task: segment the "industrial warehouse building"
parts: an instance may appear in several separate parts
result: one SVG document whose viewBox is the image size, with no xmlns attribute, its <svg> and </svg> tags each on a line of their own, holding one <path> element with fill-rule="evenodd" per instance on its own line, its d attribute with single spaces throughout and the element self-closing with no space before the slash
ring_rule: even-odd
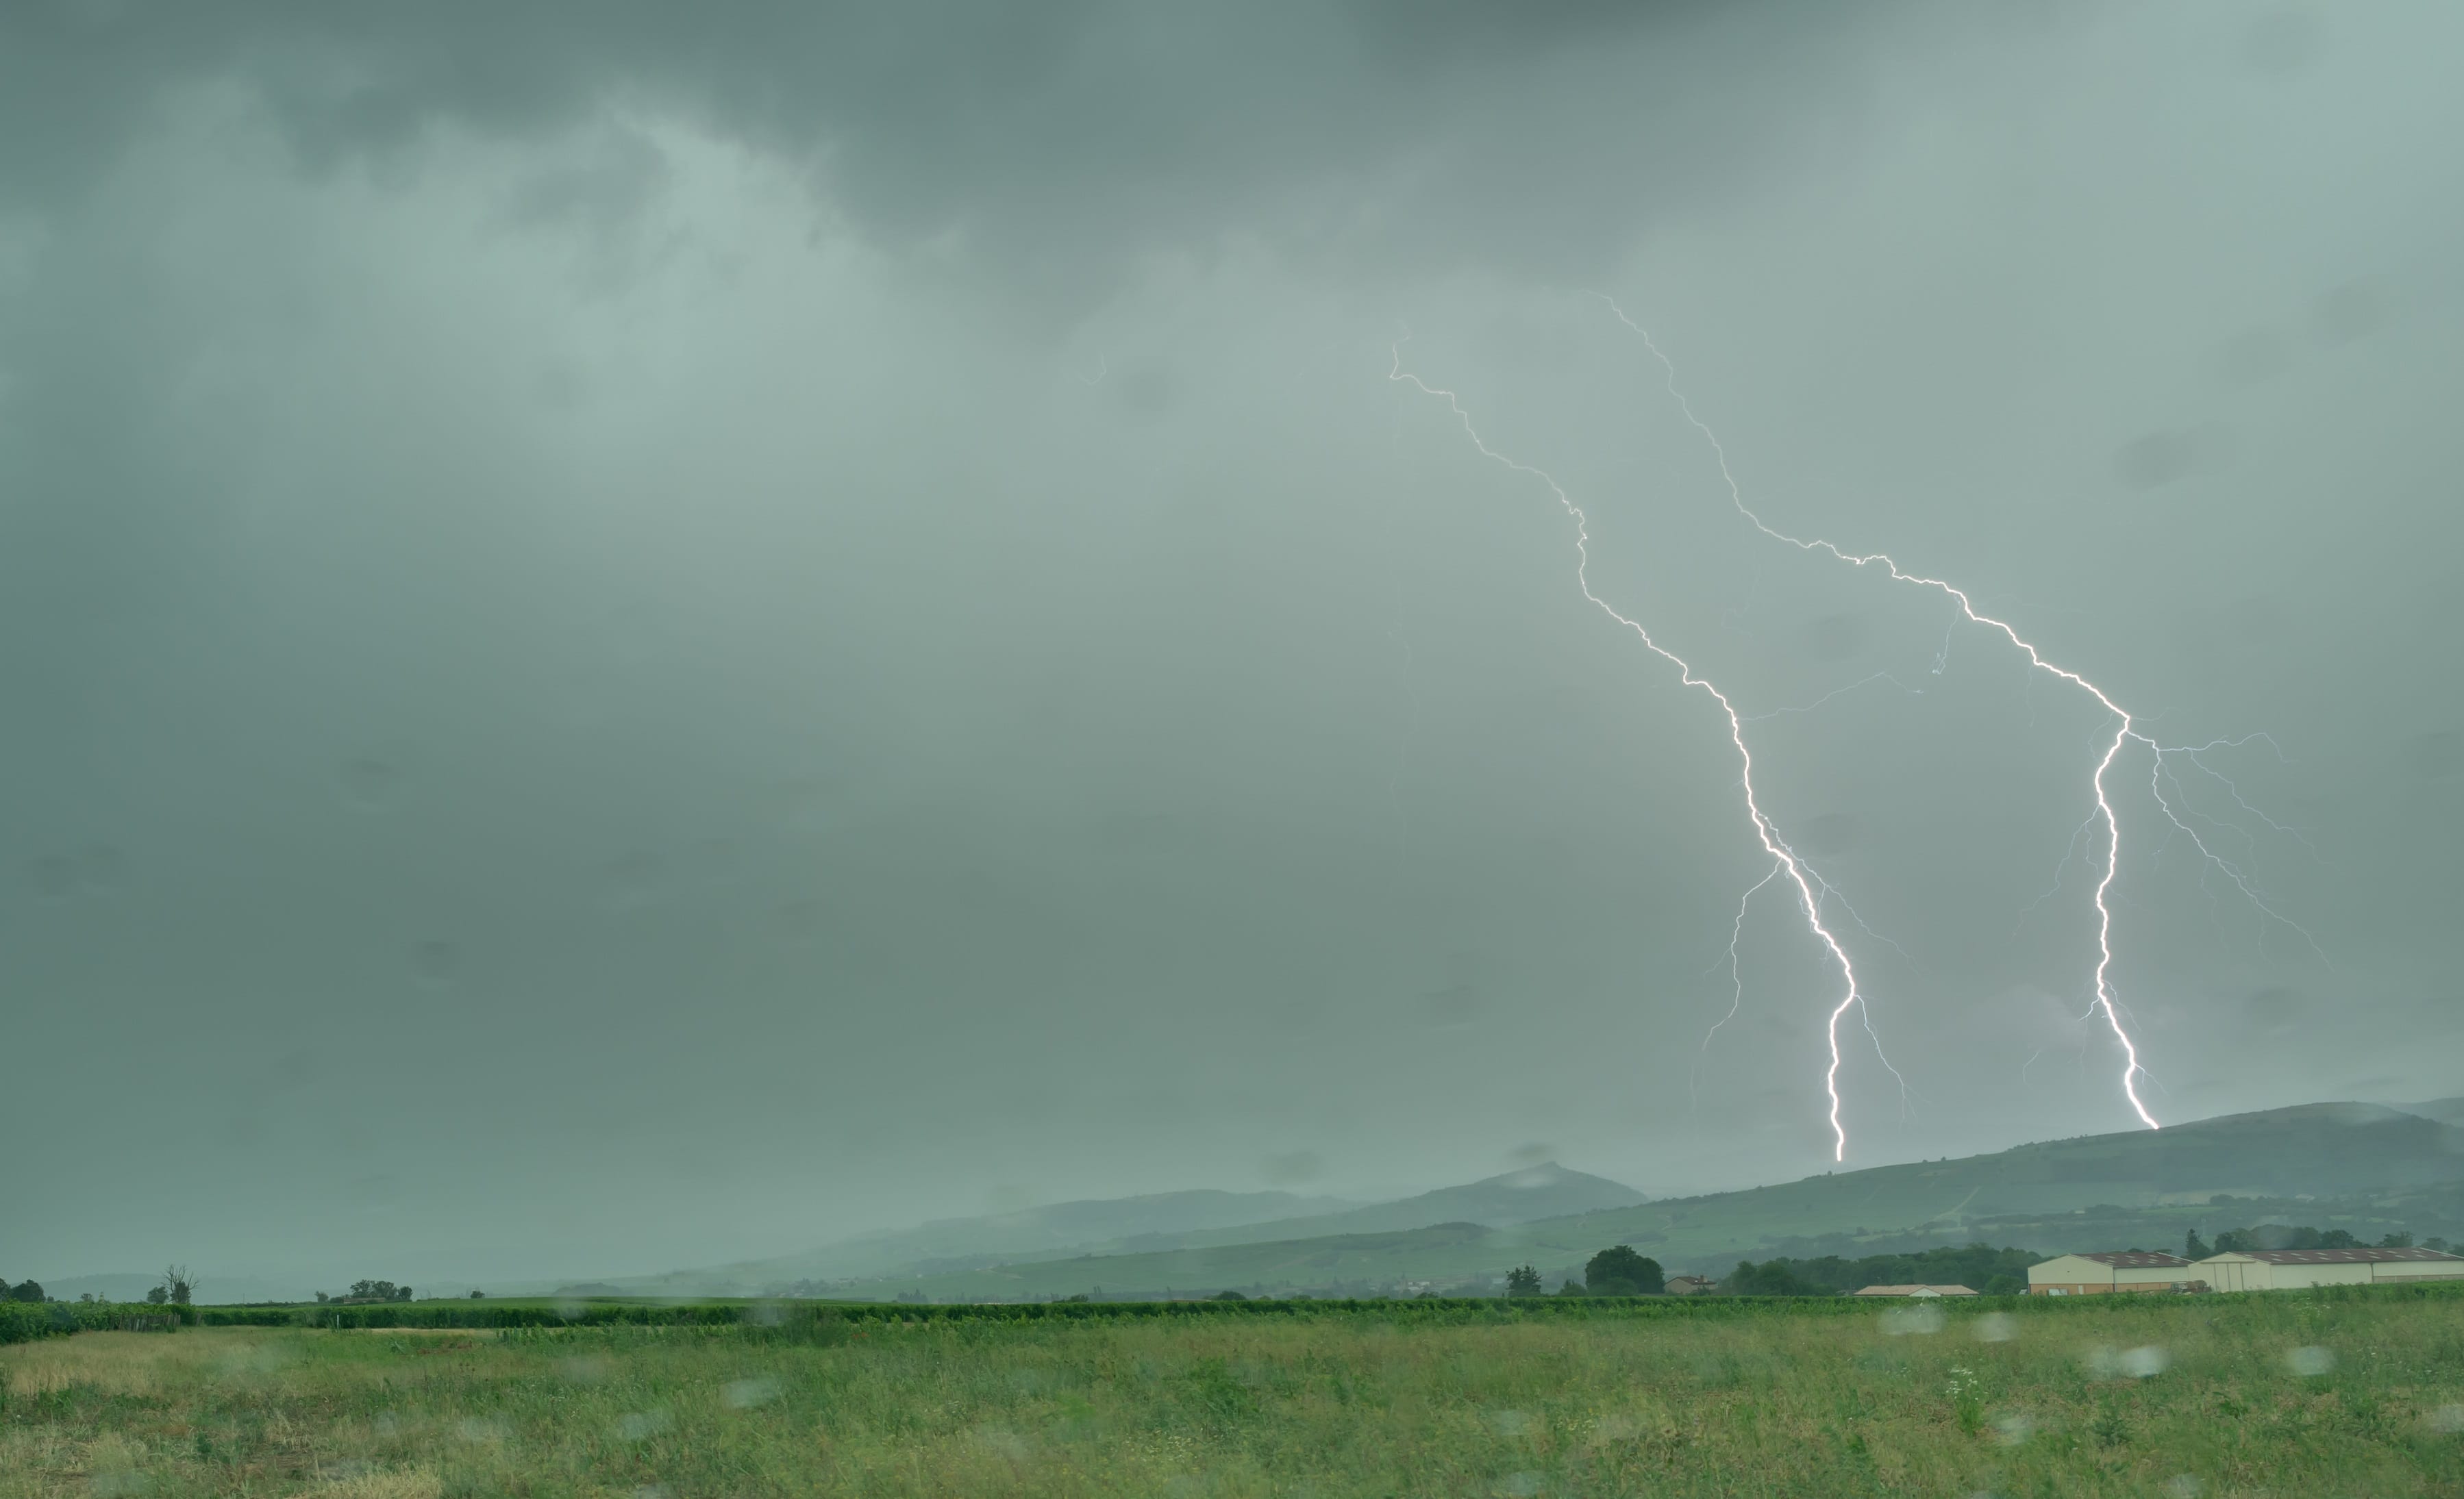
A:
<svg viewBox="0 0 2464 1499">
<path fill-rule="evenodd" d="M 2194 1274 L 2217 1292 L 2298 1289 L 2328 1285 L 2408 1284 L 2432 1280 L 2464 1280 L 2464 1258 L 2431 1249 L 2408 1248 L 2350 1248 L 2346 1249 L 2254 1250 L 2220 1253 L 2197 1262 Z"/>
<path fill-rule="evenodd" d="M 2161 1251 L 2128 1250 L 2065 1254 L 2029 1268 L 2030 1294 L 2078 1294 L 2148 1291 L 2161 1292 L 2182 1289 L 2197 1275 L 2189 1260 Z"/>
<path fill-rule="evenodd" d="M 2083 1252 L 2057 1256 L 2029 1269 L 2030 1293 L 2057 1295 L 2125 1292 L 2159 1292 L 2199 1289 L 2226 1292 L 2304 1289 L 2317 1286 L 2410 1284 L 2432 1280 L 2464 1280 L 2464 1257 L 2425 1248 L 2360 1248 L 2229 1251 L 2193 1262 L 2168 1253 L 2142 1250 Z"/>
</svg>

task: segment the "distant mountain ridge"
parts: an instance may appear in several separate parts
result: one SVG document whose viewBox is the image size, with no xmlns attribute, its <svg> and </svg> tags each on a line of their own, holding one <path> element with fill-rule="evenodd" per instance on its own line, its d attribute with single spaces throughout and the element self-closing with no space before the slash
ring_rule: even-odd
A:
<svg viewBox="0 0 2464 1499">
<path fill-rule="evenodd" d="M 1334 1198 L 1203 1190 L 1066 1203 L 980 1217 L 939 1220 L 910 1228 L 856 1236 L 805 1253 L 615 1282 L 633 1293 L 674 1294 L 758 1291 L 886 1278 L 969 1272 L 1000 1265 L 1157 1252 L 1330 1235 L 1416 1229 L 1445 1223 L 1489 1227 L 1641 1204 L 1649 1199 L 1627 1185 L 1548 1162 L 1389 1203 L 1364 1205 Z"/>
<path fill-rule="evenodd" d="M 2039 1250 L 2177 1245 L 2189 1227 L 2215 1229 L 2271 1221 L 2332 1223 L 2371 1237 L 2397 1229 L 2464 1235 L 2464 1129 L 2409 1110 L 2333 1102 L 2230 1116 L 2167 1127 L 2035 1143 L 1975 1157 L 1872 1167 L 1727 1193 L 1656 1201 L 1487 1227 L 1456 1222 L 1426 1227 L 1196 1245 L 1159 1252 L 1025 1263 L 913 1280 L 859 1293 L 1020 1299 L 1103 1290 L 1108 1295 L 1182 1293 L 1223 1288 L 1363 1292 L 1414 1282 L 1476 1283 L 1527 1261 L 1551 1275 L 1572 1272 L 1597 1249 L 1628 1242 L 1673 1270 L 1720 1273 L 1743 1258 L 1787 1253 L 1874 1252 L 1976 1239 Z M 1357 1211 L 1316 1220 L 1322 1228 L 1357 1223 Z"/>
<path fill-rule="evenodd" d="M 1449 1224 L 1494 1227 L 1644 1204 L 1649 1198 L 1626 1185 L 1550 1162 L 1465 1184 L 1328 1214 L 1303 1223 L 1273 1221 L 1170 1235 L 1142 1235 L 1109 1248 L 1104 1252 L 1128 1253 L 1268 1242 L 1296 1237 L 1393 1232 Z"/>
<path fill-rule="evenodd" d="M 1022 1259 L 1073 1254 L 1144 1236 L 1166 1235 L 1267 1221 L 1297 1225 L 1361 1206 L 1350 1200 L 1276 1191 L 1241 1192 L 1195 1189 L 1111 1199 L 1077 1200 L 986 1215 L 933 1220 L 912 1227 L 858 1234 L 802 1253 L 620 1281 L 627 1290 L 676 1293 L 731 1289 L 753 1290 L 781 1283 L 896 1275 Z"/>
<path fill-rule="evenodd" d="M 2456 1097 L 2397 1106 L 2404 1111 L 2446 1123 L 2464 1125 L 2464 1097 Z"/>
</svg>

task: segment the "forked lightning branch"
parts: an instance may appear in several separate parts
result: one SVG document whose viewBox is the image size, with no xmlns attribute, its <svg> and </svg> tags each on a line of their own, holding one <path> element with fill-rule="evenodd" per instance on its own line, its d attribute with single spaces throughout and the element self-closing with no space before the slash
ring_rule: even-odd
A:
<svg viewBox="0 0 2464 1499">
<path fill-rule="evenodd" d="M 2149 799 L 2170 827 L 2268 919 L 2299 931 L 2315 952 L 2319 945 L 2262 895 L 2246 868 L 2220 853 L 2198 832 L 2179 802 L 2178 762 L 2224 785 L 2238 804 L 2279 832 L 2281 827 L 2248 806 L 2236 787 L 2200 756 L 2210 751 L 2266 738 L 2263 734 L 2189 746 L 2167 746 L 2145 731 L 2137 718 L 2087 677 L 2050 660 L 2009 622 L 1978 612 L 1969 593 L 1941 578 L 1907 572 L 1888 554 L 1852 552 L 1822 538 L 1805 539 L 1773 528 L 1746 503 L 1723 445 L 1679 386 L 1676 367 L 1644 327 L 1605 295 L 1599 299 L 1618 322 L 1638 336 L 1665 374 L 1665 386 L 1686 422 L 1709 444 L 1735 511 L 1762 534 L 1802 551 L 1824 554 L 1859 569 L 1881 568 L 1892 580 L 1938 592 L 1951 600 L 1962 619 L 2006 640 L 2034 670 L 2045 672 L 2087 694 L 2106 712 L 2112 732 L 2089 777 L 2089 825 L 2101 830 L 2102 858 L 2092 899 L 2096 953 L 2087 1020 L 2101 1019 L 2123 1051 L 2121 1089 L 2137 1117 L 2151 1130 L 2159 1126 L 2139 1087 L 2147 1074 L 2115 991 L 2112 890 L 2120 869 L 2124 828 L 2111 780 L 2125 750 L 2136 745 L 2149 759 Z M 1739 760 L 1743 808 L 1752 834 L 1773 865 L 1747 893 L 1747 900 L 1775 878 L 1785 878 L 1818 948 L 1839 976 L 1841 990 L 1827 1011 L 1828 1062 L 1823 1080 L 1836 1160 L 1845 1160 L 1847 1138 L 1839 1091 L 1841 1021 L 1854 1010 L 1882 1056 L 1852 954 L 1824 914 L 1826 900 L 1838 894 L 1796 854 L 1766 811 L 1754 781 L 1755 762 L 1733 698 L 1631 617 L 1595 593 L 1588 576 L 1591 539 L 1586 512 L 1548 472 L 1491 447 L 1454 391 L 1429 384 L 1404 367 L 1400 340 L 1395 345 L 1388 378 L 1443 402 L 1479 454 L 1544 487 L 1574 524 L 1575 579 L 1584 597 L 1677 670 L 1682 685 L 1702 690 L 1717 705 Z"/>
</svg>

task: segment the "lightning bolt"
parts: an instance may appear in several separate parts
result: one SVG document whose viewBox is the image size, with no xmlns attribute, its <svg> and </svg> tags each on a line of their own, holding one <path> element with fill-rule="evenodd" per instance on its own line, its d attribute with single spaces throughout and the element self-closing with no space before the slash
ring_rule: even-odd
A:
<svg viewBox="0 0 2464 1499">
<path fill-rule="evenodd" d="M 1689 1099 L 1693 1107 L 1699 1108 L 1698 1076 L 1701 1061 L 1706 1056 L 1717 1032 L 1741 1010 L 1743 997 L 1739 957 L 1742 930 L 1751 898 L 1781 875 L 1781 866 L 1775 861 L 1760 880 L 1746 891 L 1740 900 L 1727 950 L 1727 965 L 1732 983 L 1733 997 L 1730 1010 L 1714 1022 L 1705 1034 L 1694 1067 L 1689 1069 Z"/>
<path fill-rule="evenodd" d="M 2049 660 L 2007 621 L 1980 613 L 1968 594 L 1946 580 L 1908 572 L 1887 554 L 1855 554 L 1822 538 L 1804 539 L 1772 528 L 1746 502 L 1718 435 L 1695 412 L 1679 383 L 1676 367 L 1650 334 L 1606 294 L 1595 293 L 1622 325 L 1638 335 L 1665 373 L 1667 389 L 1687 423 L 1709 443 L 1735 510 L 1760 532 L 1806 552 L 1821 552 L 1861 569 L 1879 565 L 1895 580 L 1939 591 L 1953 602 L 1960 616 L 2007 639 L 2034 667 L 2083 690 L 2110 715 L 2115 728 L 2090 780 L 2096 811 L 2089 821 L 2101 823 L 2105 834 L 2103 869 L 2092 892 L 2098 950 L 2091 1014 L 2101 1014 L 2125 1054 L 2122 1089 L 2139 1119 L 2151 1130 L 2160 1125 L 2140 1096 L 2137 1082 L 2147 1074 L 2121 1012 L 2112 983 L 2113 953 L 2110 893 L 2120 868 L 2123 828 L 2107 788 L 2107 776 L 2126 745 L 2136 742 L 2151 751 L 2151 793 L 2175 831 L 2187 836 L 2210 867 L 2218 868 L 2265 917 L 2294 928 L 2319 952 L 2315 938 L 2275 909 L 2239 867 L 2211 850 L 2166 795 L 2161 782 L 2170 778 L 2167 757 L 2179 755 L 2226 785 L 2237 803 L 2247 807 L 2236 788 L 2197 757 L 2220 746 L 2246 742 L 2222 740 L 2197 747 L 2165 746 L 2140 728 L 2138 720 L 2097 684 L 2079 673 Z"/>
<path fill-rule="evenodd" d="M 1601 598 L 1588 582 L 1589 540 L 1587 513 L 1548 472 L 1492 449 L 1479 432 L 1455 392 L 1431 386 L 1402 367 L 1399 339 L 1393 347 L 1389 381 L 1408 384 L 1425 395 L 1444 401 L 1465 435 L 1480 454 L 1519 475 L 1541 482 L 1574 523 L 1578 587 L 1587 600 L 1637 637 L 1646 648 L 1678 669 L 1683 685 L 1703 690 L 1716 703 L 1725 717 L 1741 765 L 1740 782 L 1749 821 L 1758 842 L 1796 890 L 1808 926 L 1841 972 L 1846 989 L 1827 1017 L 1829 1062 L 1825 1076 L 1829 1121 L 1835 1136 L 1835 1160 L 1844 1161 L 1846 1141 L 1837 1079 L 1842 1061 L 1838 1032 L 1841 1019 L 1854 1008 L 1863 1014 L 1865 1006 L 1853 962 L 1845 946 L 1825 923 L 1817 884 L 1830 888 L 1810 871 L 1775 829 L 1762 808 L 1753 782 L 1754 760 L 1744 736 L 1743 720 L 1731 698 L 1682 658 L 1659 642 L 1645 626 Z"/>
</svg>

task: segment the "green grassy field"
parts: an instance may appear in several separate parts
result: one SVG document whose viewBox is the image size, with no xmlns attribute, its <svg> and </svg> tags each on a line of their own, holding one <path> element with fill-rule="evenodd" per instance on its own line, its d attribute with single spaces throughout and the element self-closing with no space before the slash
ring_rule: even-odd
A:
<svg viewBox="0 0 2464 1499">
<path fill-rule="evenodd" d="M 0 1499 L 66 1494 L 578 1495 L 2407 1495 L 2464 1493 L 2464 1297 L 2343 1293 L 2233 1298 L 2113 1298 L 1932 1312 L 1837 1304 L 1525 1314 L 1503 1307 L 1288 1314 L 827 1322 L 813 1330 L 618 1327 L 511 1332 L 199 1328 L 171 1333 L 91 1333 L 0 1349 Z"/>
</svg>

